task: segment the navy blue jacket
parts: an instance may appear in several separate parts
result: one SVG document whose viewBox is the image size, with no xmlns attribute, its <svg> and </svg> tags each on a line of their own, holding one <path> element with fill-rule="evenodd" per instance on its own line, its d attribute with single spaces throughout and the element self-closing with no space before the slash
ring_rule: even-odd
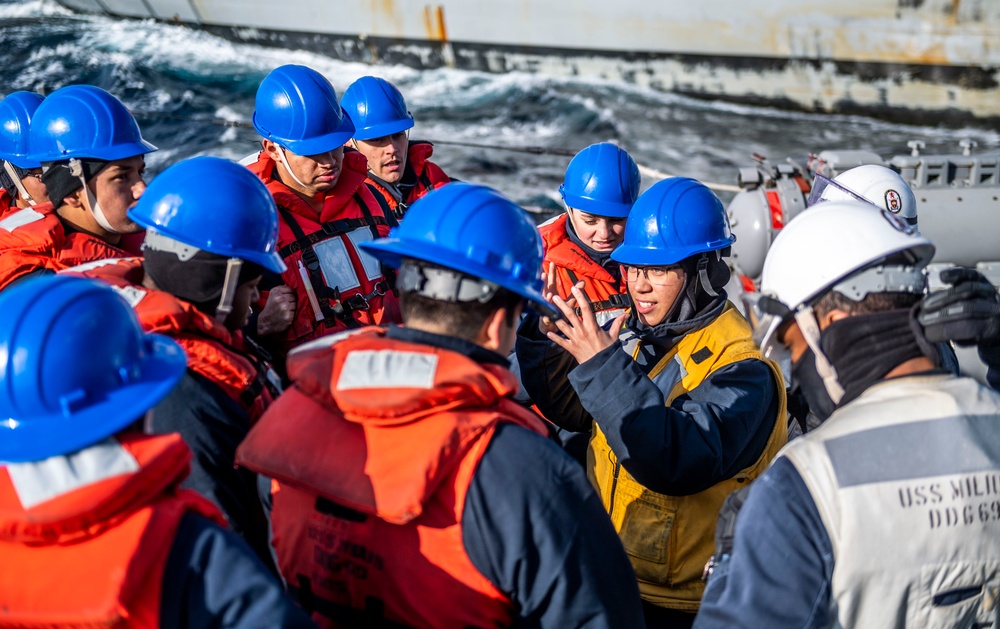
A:
<svg viewBox="0 0 1000 629">
<path fill-rule="evenodd" d="M 644 342 L 644 347 L 655 353 L 645 361 L 632 360 L 618 341 L 579 366 L 571 355 L 539 333 L 537 317 L 527 317 L 519 328 L 516 349 L 522 384 L 531 398 L 548 419 L 565 429 L 589 433 L 593 420 L 597 422 L 624 468 L 641 484 L 661 494 L 680 496 L 698 493 L 730 477 L 755 462 L 764 450 L 776 418 L 780 402 L 774 374 L 764 362 L 757 360 L 739 361 L 716 370 L 694 390 L 677 398 L 667 407 L 664 395 L 645 373 L 670 346 Z"/>
<path fill-rule="evenodd" d="M 181 486 L 198 492 L 213 502 L 225 515 L 231 529 L 244 538 L 261 559 L 277 574 L 276 569 L 270 566 L 271 558 L 266 518 L 258 496 L 255 474 L 248 470 L 234 468 L 235 450 L 248 433 L 250 422 L 246 410 L 234 401 L 214 382 L 188 369 L 177 387 L 153 409 L 145 427 L 148 434 L 179 433 L 192 452 L 191 472 Z"/>
<path fill-rule="evenodd" d="M 199 515 L 187 514 L 181 521 L 165 567 L 159 624 L 163 627 L 181 627 L 189 629 L 315 628 L 315 624 L 307 615 L 286 597 L 279 582 L 256 556 L 241 538 Z"/>
<path fill-rule="evenodd" d="M 732 556 L 722 558 L 709 580 L 695 624 L 696 629 L 747 627 L 793 627 L 803 629 L 829 626 L 835 619 L 830 616 L 831 587 L 834 564 L 831 542 L 812 498 L 798 472 L 788 460 L 779 457 L 766 472 L 749 487 L 749 495 L 737 518 Z"/>
</svg>

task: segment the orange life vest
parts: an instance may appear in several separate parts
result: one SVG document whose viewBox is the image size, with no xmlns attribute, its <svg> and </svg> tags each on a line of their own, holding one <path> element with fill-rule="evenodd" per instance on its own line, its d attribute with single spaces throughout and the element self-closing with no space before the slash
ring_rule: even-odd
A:
<svg viewBox="0 0 1000 629">
<path fill-rule="evenodd" d="M 293 324 L 284 336 L 285 349 L 289 349 L 303 342 L 352 327 L 400 322 L 398 299 L 393 290 L 394 274 L 383 269 L 375 258 L 362 252 L 355 244 L 387 235 L 393 219 L 388 219 L 366 185 L 367 161 L 359 153 L 345 153 L 337 185 L 327 195 L 320 215 L 294 192 L 274 177 L 275 163 L 262 151 L 257 161 L 248 167 L 264 181 L 279 207 L 279 235 L 278 248 L 288 268 L 282 275 L 282 280 L 296 291 L 297 304 Z M 312 307 L 307 285 L 315 296 L 321 310 L 317 313 Z"/>
<path fill-rule="evenodd" d="M 87 263 L 66 271 L 102 280 L 112 285 L 133 307 L 145 331 L 170 336 L 186 350 L 188 368 L 213 382 L 232 399 L 243 406 L 248 412 L 251 422 L 256 421 L 280 393 L 280 380 L 267 363 L 246 349 L 242 331 L 231 332 L 213 318 L 197 309 L 192 304 L 163 291 L 149 289 L 141 286 L 144 275 L 141 260 L 132 258 Z"/>
<path fill-rule="evenodd" d="M 585 282 L 584 291 L 591 301 L 594 313 L 605 313 L 604 320 L 622 314 L 629 306 L 626 294 L 626 283 L 624 278 L 616 280 L 605 268 L 598 264 L 583 250 L 572 241 L 567 232 L 568 214 L 562 213 L 539 226 L 545 249 L 543 268 L 547 273 L 550 263 L 556 264 L 557 288 L 560 296 L 564 299 L 569 298 L 571 288 L 579 281 Z"/>
<path fill-rule="evenodd" d="M 56 272 L 87 262 L 104 259 L 127 257 L 128 253 L 94 236 L 80 232 L 67 232 L 51 204 L 47 203 L 7 214 L 0 222 L 0 290 L 19 278 L 39 269 L 47 269 Z"/>
<path fill-rule="evenodd" d="M 546 435 L 541 420 L 509 399 L 518 386 L 515 376 L 499 365 L 481 364 L 457 352 L 385 338 L 384 330 L 371 327 L 290 355 L 289 374 L 297 384 L 278 400 L 251 431 L 237 453 L 237 462 L 277 480 L 278 490 L 273 497 L 272 526 L 279 567 L 296 598 L 322 627 L 370 626 L 377 618 L 420 628 L 509 627 L 513 617 L 512 602 L 474 567 L 463 546 L 461 527 L 466 491 L 499 422 L 511 422 Z"/>
<path fill-rule="evenodd" d="M 27 627 L 158 627 L 164 570 L 180 521 L 188 511 L 203 515 L 222 525 L 224 520 L 215 507 L 197 493 L 177 488 L 188 472 L 191 455 L 178 434 L 150 437 L 135 433 L 112 438 L 76 452 L 35 463 L 9 464 L 0 468 L 0 626 Z"/>
<path fill-rule="evenodd" d="M 377 180 L 368 175 L 366 183 L 373 187 L 385 200 L 395 215 L 396 219 L 401 219 L 409 205 L 432 190 L 443 186 L 453 180 L 437 165 L 429 160 L 433 153 L 433 145 L 426 141 L 411 141 L 408 147 L 407 160 L 417 177 L 417 184 L 408 190 L 401 203 Z"/>
</svg>

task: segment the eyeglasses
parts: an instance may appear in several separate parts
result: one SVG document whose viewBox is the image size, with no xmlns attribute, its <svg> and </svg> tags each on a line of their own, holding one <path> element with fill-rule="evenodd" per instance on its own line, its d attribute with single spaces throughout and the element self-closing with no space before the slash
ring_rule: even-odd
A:
<svg viewBox="0 0 1000 629">
<path fill-rule="evenodd" d="M 638 280 L 640 273 L 651 284 L 655 286 L 662 286 L 678 279 L 681 273 L 681 269 L 680 265 L 663 266 L 639 266 L 621 265 L 628 282 L 634 282 Z"/>
<path fill-rule="evenodd" d="M 31 169 L 26 171 L 23 178 L 31 177 L 41 181 L 43 173 L 43 170 L 40 168 Z"/>
</svg>

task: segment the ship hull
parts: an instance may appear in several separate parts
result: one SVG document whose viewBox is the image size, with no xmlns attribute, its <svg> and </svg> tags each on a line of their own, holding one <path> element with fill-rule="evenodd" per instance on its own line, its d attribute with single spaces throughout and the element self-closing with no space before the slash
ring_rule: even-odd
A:
<svg viewBox="0 0 1000 629">
<path fill-rule="evenodd" d="M 1000 3 L 984 0 L 841 0 L 828 8 L 797 0 L 770 0 L 763 9 L 740 0 L 703 0 L 699 2 L 627 0 L 601 4 L 566 0 L 464 0 L 433 5 L 407 0 L 361 0 L 319 3 L 314 0 L 57 0 L 76 11 L 183 23 L 238 41 L 319 51 L 345 60 L 401 64 L 422 68 L 446 67 L 493 72 L 527 71 L 556 76 L 599 77 L 692 96 L 819 112 L 862 113 L 906 121 L 992 124 L 1000 121 Z"/>
</svg>

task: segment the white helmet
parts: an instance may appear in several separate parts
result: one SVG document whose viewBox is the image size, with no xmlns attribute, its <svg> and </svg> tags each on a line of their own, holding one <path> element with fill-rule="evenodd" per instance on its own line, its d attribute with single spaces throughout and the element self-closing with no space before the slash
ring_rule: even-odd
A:
<svg viewBox="0 0 1000 629">
<path fill-rule="evenodd" d="M 772 223 L 771 210 L 763 190 L 759 188 L 754 190 L 742 190 L 735 195 L 727 209 L 732 230 L 738 237 L 732 248 L 731 261 L 738 271 L 752 278 L 760 277 L 766 255 L 776 230 Z"/>
<path fill-rule="evenodd" d="M 779 232 L 767 255 L 762 274 L 760 296 L 751 304 L 755 338 L 766 355 L 781 362 L 784 346 L 777 341 L 777 332 L 783 323 L 794 317 L 815 355 L 818 373 L 823 376 L 832 399 L 837 403 L 843 394 L 834 372 L 819 345 L 819 326 L 811 307 L 828 292 L 836 291 L 855 301 L 861 301 L 868 293 L 889 292 L 907 292 L 922 294 L 927 286 L 923 268 L 934 258 L 934 245 L 891 213 L 857 201 L 838 201 L 821 204 L 804 212 Z M 884 260 L 896 254 L 905 254 L 906 260 L 885 265 Z"/>
<path fill-rule="evenodd" d="M 909 225 L 917 227 L 917 206 L 915 197 L 910 187 L 898 173 L 884 165 L 868 164 L 849 169 L 831 180 L 820 174 L 815 174 L 812 189 L 807 203 L 811 206 L 824 201 L 841 201 L 854 200 L 865 201 L 899 216 Z"/>
</svg>

